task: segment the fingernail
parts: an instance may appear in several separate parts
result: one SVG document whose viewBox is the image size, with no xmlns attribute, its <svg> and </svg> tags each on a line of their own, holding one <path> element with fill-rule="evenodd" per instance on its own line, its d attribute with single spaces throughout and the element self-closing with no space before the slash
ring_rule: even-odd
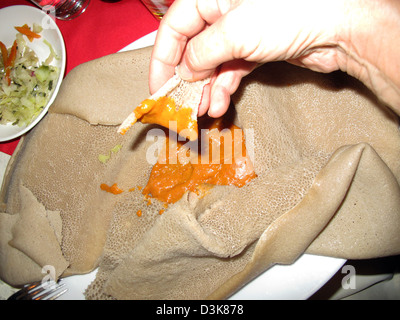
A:
<svg viewBox="0 0 400 320">
<path fill-rule="evenodd" d="M 229 93 L 227 91 L 224 87 L 220 86 L 218 86 L 214 91 L 211 97 L 210 106 L 208 110 L 208 114 L 210 117 L 217 118 L 222 116 L 227 110 L 229 105 L 230 97 Z"/>
</svg>

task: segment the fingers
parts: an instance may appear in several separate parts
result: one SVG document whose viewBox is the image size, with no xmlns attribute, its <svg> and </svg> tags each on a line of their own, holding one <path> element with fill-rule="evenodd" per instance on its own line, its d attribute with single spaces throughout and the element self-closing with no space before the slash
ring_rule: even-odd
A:
<svg viewBox="0 0 400 320">
<path fill-rule="evenodd" d="M 317 71 L 329 72 L 338 68 L 336 58 L 337 26 L 341 24 L 341 5 L 339 0 L 324 1 L 314 0 L 297 1 L 293 0 L 279 1 L 252 0 L 176 0 L 161 22 L 153 52 L 150 68 L 150 89 L 152 94 L 165 83 L 173 74 L 177 65 L 180 76 L 184 79 L 190 81 L 200 80 L 215 74 L 212 83 L 204 91 L 204 98 L 199 108 L 199 116 L 208 112 L 209 116 L 217 117 L 225 112 L 229 105 L 230 97 L 237 89 L 242 78 L 250 72 L 259 63 L 282 60 L 294 62 Z"/>
<path fill-rule="evenodd" d="M 176 0 L 164 17 L 159 27 L 150 63 L 150 67 L 149 82 L 150 92 L 153 93 L 159 89 L 174 73 L 175 68 L 181 60 L 182 54 L 186 46 L 188 38 L 192 37 L 204 28 L 205 22 L 199 14 L 196 7 L 196 0 Z"/>
<path fill-rule="evenodd" d="M 266 33 L 264 30 L 269 29 L 265 27 L 259 13 L 255 12 L 252 2 L 244 2 L 236 1 L 225 14 L 221 15 L 213 24 L 204 29 L 194 37 L 189 40 L 178 68 L 179 73 L 183 79 L 191 81 L 202 79 L 209 76 L 222 64 L 228 61 L 232 61 L 242 59 L 249 61 L 257 61 L 263 58 L 264 53 L 260 47 L 262 40 Z"/>
<path fill-rule="evenodd" d="M 159 29 L 152 57 L 150 71 L 150 89 L 152 93 L 156 91 L 174 74 L 175 66 L 179 65 L 178 72 L 183 79 L 193 81 L 203 79 L 214 74 L 211 84 L 205 87 L 198 114 L 200 116 L 206 113 L 213 117 L 223 116 L 230 104 L 230 97 L 237 89 L 242 78 L 254 69 L 255 64 L 235 59 L 234 50 L 237 43 L 233 39 L 237 34 L 239 17 L 237 13 L 230 13 L 241 4 L 242 0 L 203 0 L 197 2 L 197 11 L 193 11 L 194 0 L 190 0 L 184 3 L 178 0 L 165 17 Z M 230 36 L 226 39 L 226 34 L 231 29 Z M 215 74 L 217 68 L 222 64 L 220 70 Z M 229 12 L 228 18 L 223 17 Z"/>
<path fill-rule="evenodd" d="M 229 21 L 233 21 L 225 16 L 223 17 L 188 41 L 186 49 L 183 55 L 182 60 L 179 66 L 179 73 L 184 80 L 195 81 L 209 76 L 214 72 L 217 67 L 223 63 L 234 59 L 233 52 L 233 47 L 238 43 L 230 40 L 233 37 L 229 34 L 234 31 L 229 25 Z"/>
<path fill-rule="evenodd" d="M 201 116 L 207 113 L 211 117 L 217 118 L 223 115 L 228 109 L 230 102 L 230 96 L 235 93 L 240 84 L 242 78 L 249 74 L 258 64 L 242 60 L 235 60 L 223 64 L 217 72 L 212 78 L 210 85 L 204 90 L 202 103 L 199 107 L 199 111 L 198 115 Z"/>
<path fill-rule="evenodd" d="M 176 66 L 180 63 L 185 66 L 185 61 L 181 62 L 182 57 L 189 39 L 200 34 L 210 25 L 214 24 L 223 15 L 230 10 L 238 5 L 243 0 L 176 0 L 163 18 L 158 30 L 150 64 L 150 73 L 149 80 L 150 92 L 153 93 L 157 90 L 172 76 Z M 183 69 L 181 76 L 187 80 L 195 80 L 205 78 L 214 72 L 213 68 L 197 74 L 195 79 Z M 207 38 L 202 38 L 207 42 Z"/>
</svg>

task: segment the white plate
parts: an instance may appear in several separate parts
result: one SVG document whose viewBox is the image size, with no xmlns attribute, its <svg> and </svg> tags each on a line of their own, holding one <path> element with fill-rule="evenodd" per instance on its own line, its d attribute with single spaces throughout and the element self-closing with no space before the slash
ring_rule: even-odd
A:
<svg viewBox="0 0 400 320">
<path fill-rule="evenodd" d="M 250 300 L 271 299 L 304 300 L 310 297 L 317 291 L 342 267 L 347 260 L 328 257 L 304 254 L 291 265 L 276 265 L 266 271 L 249 283 L 236 293 L 229 298 L 232 300 Z M 67 293 L 59 298 L 61 300 L 68 300 L 72 299 L 76 300 L 85 299 L 84 295 L 84 291 L 87 287 L 95 278 L 98 269 L 88 274 L 72 276 L 64 279 L 64 281 L 70 289 Z M 155 43 L 156 30 L 122 49 L 121 51 L 127 51 L 149 46 Z"/>
<path fill-rule="evenodd" d="M 276 265 L 269 269 L 263 273 L 232 296 L 229 299 L 234 300 L 303 300 L 307 299 L 320 289 L 344 264 L 347 260 L 330 257 L 319 256 L 307 254 L 303 254 L 292 265 Z"/>
<path fill-rule="evenodd" d="M 44 117 L 55 98 L 59 89 L 64 75 L 66 60 L 65 47 L 62 35 L 54 20 L 43 11 L 35 7 L 18 5 L 4 8 L 0 10 L 0 39 L 7 47 L 11 46 L 15 39 L 17 32 L 14 27 L 26 24 L 30 26 L 34 23 L 42 25 L 43 29 L 40 39 L 36 39 L 32 42 L 27 41 L 27 45 L 35 52 L 41 61 L 44 61 L 50 53 L 50 48 L 42 41 L 45 39 L 50 43 L 57 54 L 61 58 L 58 60 L 54 59 L 52 65 L 57 66 L 60 72 L 58 80 L 52 95 L 47 104 L 39 115 L 28 126 L 20 127 L 9 124 L 5 125 L 0 125 L 0 142 L 14 139 L 22 135 L 31 129 Z"/>
</svg>

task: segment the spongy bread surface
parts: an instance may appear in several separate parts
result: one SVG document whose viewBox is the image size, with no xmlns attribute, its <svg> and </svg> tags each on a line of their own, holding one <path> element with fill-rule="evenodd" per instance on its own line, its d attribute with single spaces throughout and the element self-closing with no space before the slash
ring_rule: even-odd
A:
<svg viewBox="0 0 400 320">
<path fill-rule="evenodd" d="M 25 138 L 13 160 L 3 189 L 4 217 L 19 215 L 21 210 L 20 189 L 21 183 L 46 210 L 59 212 L 62 220 L 62 240 L 59 246 L 68 265 L 64 275 L 88 272 L 99 267 L 96 279 L 89 287 L 86 293 L 88 299 L 188 299 L 225 298 L 275 263 L 291 263 L 304 252 L 348 258 L 370 258 L 400 253 L 400 163 L 400 138 L 397 115 L 383 105 L 359 82 L 340 73 L 327 75 L 319 74 L 283 63 L 273 63 L 260 67 L 244 80 L 234 98 L 236 124 L 245 130 L 247 146 L 254 151 L 253 161 L 258 177 L 242 188 L 227 186 L 214 187 L 203 199 L 190 192 L 160 215 L 163 205 L 154 200 L 149 206 L 137 186 L 145 186 L 152 164 L 146 160 L 156 139 L 151 139 L 159 128 L 138 123 L 124 136 L 117 134 L 117 127 L 127 114 L 125 95 L 131 96 L 131 107 L 147 97 L 147 72 L 150 48 L 106 57 L 81 66 L 68 76 L 59 96 L 49 115 Z M 105 165 L 96 158 L 117 144 L 124 146 Z M 108 194 L 98 188 L 101 183 L 116 184 L 125 191 L 119 195 Z M 27 280 L 6 272 L 12 267 L 1 265 L 0 272 L 1 278 L 14 283 Z M 123 76 L 125 85 L 113 85 L 113 79 Z M 17 250 L 1 243 L 2 253 Z M 15 219 L 2 219 L 13 225 Z M 142 210 L 142 217 L 135 215 L 138 210 Z M 54 262 L 60 258 L 54 254 Z"/>
</svg>

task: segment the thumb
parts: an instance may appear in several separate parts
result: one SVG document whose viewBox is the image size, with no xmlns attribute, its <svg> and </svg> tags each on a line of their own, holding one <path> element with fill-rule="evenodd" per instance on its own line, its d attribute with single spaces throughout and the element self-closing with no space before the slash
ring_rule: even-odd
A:
<svg viewBox="0 0 400 320">
<path fill-rule="evenodd" d="M 243 13 L 235 9 L 222 16 L 214 23 L 210 26 L 206 28 L 188 41 L 179 66 L 177 71 L 183 79 L 190 81 L 196 81 L 211 76 L 215 71 L 217 67 L 226 62 L 238 59 L 246 59 L 257 47 L 259 40 L 253 41 L 247 41 L 255 35 L 249 37 L 247 32 L 248 28 L 244 28 L 237 22 L 243 20 Z"/>
</svg>

